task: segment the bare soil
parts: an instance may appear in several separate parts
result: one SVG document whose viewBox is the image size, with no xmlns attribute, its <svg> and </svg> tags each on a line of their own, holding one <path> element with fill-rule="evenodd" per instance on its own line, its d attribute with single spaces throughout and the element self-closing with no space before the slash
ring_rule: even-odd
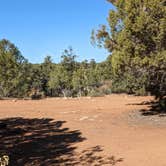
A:
<svg viewBox="0 0 166 166">
<path fill-rule="evenodd" d="M 165 115 L 143 115 L 142 110 L 149 110 L 149 105 L 145 103 L 153 100 L 153 97 L 139 97 L 122 94 L 120 95 L 113 95 L 102 97 L 91 98 L 89 97 L 83 97 L 79 99 L 50 98 L 41 100 L 0 100 L 0 152 L 9 155 L 11 166 L 15 165 L 38 166 L 47 166 L 76 165 L 80 166 L 85 165 L 89 166 L 98 165 L 141 166 L 166 166 L 166 119 Z"/>
</svg>

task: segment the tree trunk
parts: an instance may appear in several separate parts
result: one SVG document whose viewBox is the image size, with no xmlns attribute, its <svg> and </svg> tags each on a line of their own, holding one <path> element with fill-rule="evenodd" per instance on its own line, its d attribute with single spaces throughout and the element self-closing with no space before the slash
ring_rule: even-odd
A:
<svg viewBox="0 0 166 166">
<path fill-rule="evenodd" d="M 65 90 L 62 90 L 62 92 L 64 99 L 67 99 Z"/>
</svg>

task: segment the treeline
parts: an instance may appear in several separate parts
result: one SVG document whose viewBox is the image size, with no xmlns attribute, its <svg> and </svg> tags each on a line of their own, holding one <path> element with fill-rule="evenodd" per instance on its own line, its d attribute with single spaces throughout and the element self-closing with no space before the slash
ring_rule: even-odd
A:
<svg viewBox="0 0 166 166">
<path fill-rule="evenodd" d="M 110 53 L 107 59 L 100 63 L 96 63 L 93 59 L 89 62 L 85 60 L 81 62 L 76 61 L 76 56 L 71 48 L 65 50 L 61 56 L 61 62 L 57 64 L 53 63 L 51 57 L 47 56 L 42 64 L 31 64 L 23 57 L 17 47 L 9 41 L 4 39 L 0 41 L 0 97 L 27 97 L 36 98 L 44 96 L 85 96 L 89 95 L 93 96 L 97 96 L 105 94 L 116 93 L 124 93 L 140 95 L 155 95 L 157 100 L 158 98 L 162 106 L 166 106 L 166 23 L 166 4 L 164 0 L 134 0 L 107 0 L 115 5 L 116 10 L 110 10 L 108 18 L 109 25 L 107 28 L 104 24 L 99 30 L 92 32 L 92 41 L 100 47 L 104 46 Z"/>
<path fill-rule="evenodd" d="M 66 97 L 87 96 L 87 95 L 96 96 L 111 93 L 111 81 L 110 77 L 111 75 L 110 71 L 111 71 L 109 62 L 107 61 L 100 63 L 96 63 L 94 59 L 89 62 L 87 60 L 80 62 L 76 61 L 76 57 L 77 57 L 74 53 L 72 47 L 64 51 L 61 56 L 61 62 L 57 64 L 53 62 L 50 56 L 47 56 L 42 64 L 31 64 L 23 57 L 18 49 L 14 44 L 7 40 L 4 39 L 0 41 L 0 97 L 30 97 L 34 99 L 43 97 L 48 96 L 62 96 Z"/>
</svg>

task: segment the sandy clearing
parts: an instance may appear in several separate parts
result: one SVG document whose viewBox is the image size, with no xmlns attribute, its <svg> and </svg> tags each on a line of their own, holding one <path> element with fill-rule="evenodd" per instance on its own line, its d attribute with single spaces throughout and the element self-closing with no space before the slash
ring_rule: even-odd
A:
<svg viewBox="0 0 166 166">
<path fill-rule="evenodd" d="M 79 152 L 85 149 L 96 146 L 102 146 L 104 150 L 102 153 L 108 156 L 111 154 L 118 158 L 123 158 L 123 161 L 118 163 L 117 165 L 128 166 L 166 166 L 166 160 L 165 156 L 166 152 L 166 137 L 165 126 L 156 126 L 152 124 L 137 123 L 133 123 L 129 122 L 131 120 L 127 116 L 131 111 L 135 111 L 148 108 L 148 105 L 136 105 L 145 101 L 149 101 L 153 99 L 152 97 L 140 97 L 124 95 L 112 95 L 104 97 L 90 98 L 85 97 L 80 99 L 66 99 L 54 98 L 41 100 L 37 101 L 23 100 L 11 101 L 13 100 L 5 101 L 0 101 L 0 119 L 15 117 L 30 118 L 28 119 L 39 118 L 37 119 L 46 118 L 50 118 L 56 121 L 67 121 L 63 126 L 64 127 L 70 128 L 70 130 L 80 130 L 82 137 L 86 138 L 86 140 L 76 143 L 77 149 L 75 150 Z"/>
</svg>

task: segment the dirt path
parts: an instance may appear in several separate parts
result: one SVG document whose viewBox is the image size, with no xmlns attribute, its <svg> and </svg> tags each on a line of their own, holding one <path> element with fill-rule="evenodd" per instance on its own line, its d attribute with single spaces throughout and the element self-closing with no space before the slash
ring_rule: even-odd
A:
<svg viewBox="0 0 166 166">
<path fill-rule="evenodd" d="M 115 160 L 120 159 L 117 165 L 122 166 L 166 166 L 166 160 L 165 156 L 166 152 L 166 132 L 165 130 L 166 124 L 163 119 L 162 126 L 157 118 L 157 123 L 145 123 L 150 121 L 152 117 L 142 117 L 138 115 L 138 110 L 147 109 L 149 105 L 139 105 L 143 102 L 152 100 L 152 97 L 138 97 L 123 95 L 111 95 L 111 96 L 92 98 L 70 99 L 63 99 L 55 98 L 36 101 L 0 101 L 0 119 L 8 118 L 7 123 L 15 123 L 10 118 L 21 118 L 17 120 L 18 126 L 24 125 L 24 130 L 21 126 L 21 130 L 26 131 L 20 137 L 26 138 L 25 140 L 21 140 L 24 144 L 23 145 L 29 141 L 28 136 L 34 133 L 33 139 L 36 141 L 36 135 L 41 135 L 40 128 L 42 132 L 42 136 L 48 135 L 48 130 L 54 128 L 50 123 L 46 125 L 50 127 L 45 128 L 45 124 L 40 125 L 41 122 L 34 122 L 40 119 L 46 119 L 50 118 L 57 122 L 66 122 L 58 126 L 59 123 L 53 124 L 57 127 L 61 127 L 66 135 L 66 131 L 78 131 L 76 139 L 74 142 L 73 139 L 65 138 L 65 141 L 70 141 L 70 146 L 78 147 L 74 151 L 80 155 L 86 153 L 84 150 L 91 149 L 95 153 L 100 151 L 101 156 L 115 156 Z M 90 154 L 85 154 L 82 158 L 80 157 L 78 162 L 73 163 L 78 159 L 73 159 L 73 161 L 67 161 L 73 165 L 95 165 L 95 160 L 98 161 L 98 165 L 112 165 L 99 160 Z M 36 156 L 35 152 L 32 156 L 37 158 L 30 159 L 31 155 L 24 154 L 31 160 L 37 161 L 32 164 L 35 165 L 39 165 L 39 159 L 46 162 L 46 161 L 49 157 L 51 161 L 54 152 L 51 152 L 48 158 L 44 159 L 40 156 Z M 10 137 L 5 132 L 0 133 L 0 140 L 3 145 L 3 142 L 10 144 L 10 140 L 15 141 L 16 143 L 15 137 Z M 56 162 L 47 161 L 47 165 L 64 165 L 61 163 L 57 164 Z M 82 160 L 88 160 L 88 155 L 93 161 L 88 161 L 84 163 Z M 23 164 L 25 165 L 29 165 L 25 158 Z M 53 129 L 53 132 L 49 133 L 49 141 L 51 135 L 55 132 Z M 52 146 L 51 142 L 47 143 L 47 147 Z M 32 122 L 27 121 L 27 119 L 32 120 Z M 60 141 L 64 139 L 64 134 L 63 136 Z M 96 146 L 98 149 L 91 148 Z M 58 129 L 58 133 L 62 130 Z M 36 147 L 34 145 L 30 148 Z M 23 148 L 25 152 L 27 149 Z M 2 119 L 1 122 L 5 122 Z M 0 146 L 1 149 L 4 146 Z M 15 156 L 19 157 L 18 154 Z"/>
</svg>

